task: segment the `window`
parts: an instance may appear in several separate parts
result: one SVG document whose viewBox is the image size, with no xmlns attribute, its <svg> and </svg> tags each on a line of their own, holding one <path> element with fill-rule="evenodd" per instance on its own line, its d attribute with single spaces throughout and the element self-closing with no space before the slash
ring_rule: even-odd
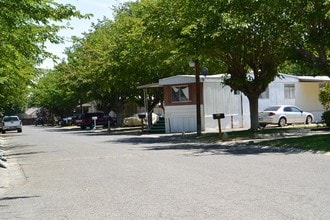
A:
<svg viewBox="0 0 330 220">
<path fill-rule="evenodd" d="M 284 85 L 284 95 L 285 99 L 294 99 L 295 97 L 295 85 L 293 84 L 288 84 Z"/>
<path fill-rule="evenodd" d="M 189 87 L 187 86 L 173 86 L 171 90 L 172 94 L 172 102 L 182 102 L 189 101 Z"/>
<path fill-rule="evenodd" d="M 265 99 L 269 98 L 269 89 L 267 86 L 267 88 L 264 92 L 260 94 L 259 98 L 261 99 Z"/>
</svg>

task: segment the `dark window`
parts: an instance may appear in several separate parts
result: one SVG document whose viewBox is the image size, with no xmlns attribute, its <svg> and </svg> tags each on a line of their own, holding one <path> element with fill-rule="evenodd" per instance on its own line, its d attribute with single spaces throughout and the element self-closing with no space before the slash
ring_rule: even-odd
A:
<svg viewBox="0 0 330 220">
<path fill-rule="evenodd" d="M 189 87 L 187 86 L 174 86 L 171 88 L 172 98 L 172 102 L 182 102 L 189 101 Z"/>
<path fill-rule="evenodd" d="M 288 84 L 284 85 L 284 93 L 285 99 L 294 99 L 295 97 L 295 85 L 293 84 Z"/>
</svg>

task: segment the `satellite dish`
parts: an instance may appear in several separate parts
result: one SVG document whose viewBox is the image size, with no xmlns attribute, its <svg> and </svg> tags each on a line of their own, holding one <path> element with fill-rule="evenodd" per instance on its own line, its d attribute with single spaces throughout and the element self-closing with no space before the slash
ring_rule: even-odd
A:
<svg viewBox="0 0 330 220">
<path fill-rule="evenodd" d="M 207 67 L 203 67 L 201 73 L 203 74 L 201 75 L 207 76 L 209 72 L 208 73 L 208 68 Z"/>
</svg>

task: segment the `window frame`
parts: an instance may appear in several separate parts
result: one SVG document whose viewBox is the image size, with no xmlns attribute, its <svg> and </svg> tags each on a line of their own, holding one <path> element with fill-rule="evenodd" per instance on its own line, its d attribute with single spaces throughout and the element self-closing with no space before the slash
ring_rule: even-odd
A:
<svg viewBox="0 0 330 220">
<path fill-rule="evenodd" d="M 295 99 L 296 97 L 295 90 L 296 92 L 295 85 L 296 84 L 292 84 L 292 83 L 290 84 L 284 84 L 284 98 L 287 99 Z"/>
<path fill-rule="evenodd" d="M 171 102 L 174 103 L 181 103 L 190 102 L 190 96 L 189 85 L 174 85 L 176 86 L 171 86 Z M 173 88 L 178 89 L 178 97 L 177 97 L 173 94 L 174 90 L 175 89 Z M 182 90 L 184 89 L 188 90 L 185 92 Z"/>
</svg>

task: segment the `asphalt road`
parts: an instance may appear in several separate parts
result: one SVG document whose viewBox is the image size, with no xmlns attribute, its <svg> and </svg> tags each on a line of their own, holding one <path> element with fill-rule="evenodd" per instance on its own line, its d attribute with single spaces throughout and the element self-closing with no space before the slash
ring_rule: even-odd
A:
<svg viewBox="0 0 330 220">
<path fill-rule="evenodd" d="M 262 148 L 251 146 L 223 146 L 215 144 L 205 144 L 193 143 L 184 138 L 165 135 L 116 135 L 95 131 L 66 130 L 58 128 L 32 127 L 25 126 L 21 134 L 9 132 L 1 137 L 5 140 L 3 148 L 6 154 L 10 181 L 7 188 L 0 193 L 0 219 L 154 219 L 314 219 L 330 219 L 330 156 L 292 149 L 270 148 Z"/>
</svg>

